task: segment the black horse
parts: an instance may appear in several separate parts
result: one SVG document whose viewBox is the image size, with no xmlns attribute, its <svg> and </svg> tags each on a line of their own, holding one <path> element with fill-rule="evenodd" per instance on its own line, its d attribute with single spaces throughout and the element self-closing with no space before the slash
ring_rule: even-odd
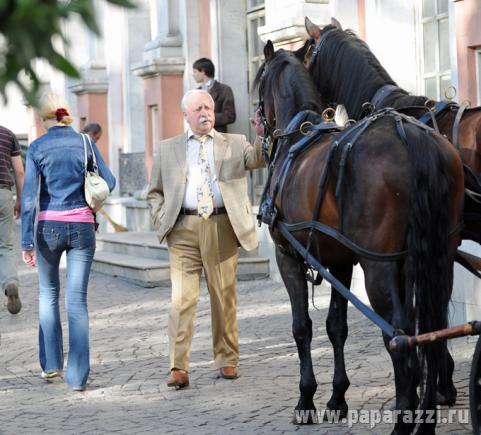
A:
<svg viewBox="0 0 481 435">
<path fill-rule="evenodd" d="M 312 324 L 308 311 L 308 293 L 305 261 L 281 232 L 275 220 L 288 224 L 295 224 L 312 220 L 336 230 L 365 252 L 378 253 L 377 260 L 360 255 L 334 237 L 302 227 L 293 233 L 296 239 L 308 248 L 310 254 L 349 288 L 354 264 L 359 262 L 364 270 L 366 290 L 373 309 L 397 329 L 410 335 L 445 328 L 447 323 L 447 307 L 452 286 L 453 261 L 459 241 L 459 229 L 463 204 L 463 172 L 460 157 L 445 139 L 404 119 L 389 111 L 370 118 L 365 123 L 351 126 L 349 133 L 323 133 L 313 137 L 309 145 L 299 153 L 298 140 L 303 137 L 292 118 L 300 111 L 309 110 L 298 122 L 315 119 L 321 111 L 318 94 L 308 72 L 294 54 L 280 50 L 275 53 L 271 42 L 264 48 L 265 60 L 256 78 L 261 106 L 268 132 L 278 128 L 284 135 L 278 139 L 265 194 L 274 210 L 271 235 L 276 245 L 276 260 L 290 298 L 293 320 L 293 332 L 300 360 L 300 397 L 295 411 L 315 411 L 313 397 L 317 388 L 311 357 Z M 334 364 L 333 393 L 326 406 L 345 417 L 348 409 L 344 394 L 349 386 L 344 359 L 344 344 L 347 337 L 347 302 L 333 287 L 326 328 L 334 350 Z M 419 404 L 417 389 L 421 375 L 417 352 L 410 351 L 404 354 L 390 352 L 394 367 L 396 394 L 396 408 L 403 413 L 413 412 Z M 436 344 L 424 349 L 427 362 L 426 390 L 421 408 L 434 410 L 437 363 L 444 349 Z M 399 419 L 392 433 L 410 433 L 415 426 Z M 379 256 L 405 252 L 405 256 L 394 261 L 379 261 Z M 434 433 L 434 425 L 423 425 L 419 427 Z M 383 334 L 386 346 L 391 338 Z"/>
</svg>

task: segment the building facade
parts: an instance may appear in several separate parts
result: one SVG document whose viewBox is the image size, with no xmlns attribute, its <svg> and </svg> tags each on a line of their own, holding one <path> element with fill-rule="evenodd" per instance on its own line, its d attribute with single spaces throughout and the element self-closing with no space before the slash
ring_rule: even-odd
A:
<svg viewBox="0 0 481 435">
<path fill-rule="evenodd" d="M 402 87 L 415 94 L 423 94 L 434 100 L 452 96 L 457 101 L 469 100 L 472 105 L 481 104 L 481 5 L 477 0 L 136 0 L 136 10 L 124 10 L 100 0 L 94 0 L 102 37 L 95 36 L 74 19 L 64 25 L 71 44 L 64 48 L 66 54 L 82 71 L 82 80 L 72 81 L 39 62 L 38 67 L 45 89 L 51 89 L 66 96 L 76 117 L 75 127 L 81 129 L 87 122 L 99 122 L 105 131 L 98 147 L 120 182 L 116 190 L 118 219 L 125 220 L 125 214 L 121 209 L 133 194 L 143 190 L 149 178 L 154 145 L 162 139 L 181 133 L 185 128 L 179 105 L 183 93 L 196 86 L 192 76 L 192 62 L 201 57 L 210 57 L 216 66 L 216 78 L 232 87 L 236 100 L 237 121 L 229 127 L 229 131 L 251 136 L 248 119 L 256 109 L 257 98 L 250 90 L 256 73 L 263 60 L 263 48 L 266 41 L 271 39 L 277 48 L 295 48 L 305 40 L 304 16 L 321 25 L 329 24 L 331 17 L 336 17 L 344 27 L 352 29 L 366 41 L 396 82 Z M 30 142 L 42 133 L 42 127 L 32 110 L 25 106 L 20 96 L 12 89 L 8 106 L 0 106 L 2 124 L 13 130 L 23 141 Z M 474 318 L 474 312 L 480 313 L 481 297 L 477 297 L 478 282 L 457 268 L 454 302 L 458 320 Z M 251 174 L 251 193 L 254 203 L 258 203 L 266 172 L 260 169 Z M 266 251 L 272 251 L 267 234 L 260 232 Z M 481 256 L 477 247 L 465 243 L 465 248 Z"/>
</svg>

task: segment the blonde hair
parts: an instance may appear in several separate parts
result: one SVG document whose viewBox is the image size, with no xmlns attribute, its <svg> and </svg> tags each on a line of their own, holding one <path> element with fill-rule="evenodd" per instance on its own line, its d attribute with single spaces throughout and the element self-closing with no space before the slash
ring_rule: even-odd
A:
<svg viewBox="0 0 481 435">
<path fill-rule="evenodd" d="M 64 98 L 57 94 L 53 93 L 47 93 L 42 96 L 40 103 L 39 116 L 44 120 L 52 119 L 56 119 L 59 124 L 68 125 L 72 124 L 74 120 L 69 107 L 67 103 Z"/>
</svg>

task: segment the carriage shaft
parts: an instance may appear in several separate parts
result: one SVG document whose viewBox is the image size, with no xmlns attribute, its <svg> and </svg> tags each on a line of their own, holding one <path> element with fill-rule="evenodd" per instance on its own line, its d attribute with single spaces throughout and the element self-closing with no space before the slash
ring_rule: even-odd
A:
<svg viewBox="0 0 481 435">
<path fill-rule="evenodd" d="M 448 328 L 414 336 L 400 335 L 394 337 L 389 344 L 389 349 L 394 352 L 403 352 L 414 349 L 417 346 L 427 345 L 437 341 L 444 340 L 471 335 L 481 335 L 481 321 L 473 321 L 466 324 L 455 326 Z"/>
</svg>

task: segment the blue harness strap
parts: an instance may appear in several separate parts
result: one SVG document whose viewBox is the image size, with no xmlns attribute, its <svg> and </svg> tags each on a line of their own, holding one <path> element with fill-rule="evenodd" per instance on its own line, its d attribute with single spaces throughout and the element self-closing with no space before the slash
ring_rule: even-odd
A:
<svg viewBox="0 0 481 435">
<path fill-rule="evenodd" d="M 463 102 L 459 108 L 454 121 L 452 133 L 453 143 L 458 150 L 460 149 L 459 136 L 459 129 L 461 120 L 465 110 L 469 107 L 469 103 L 465 102 Z"/>
<path fill-rule="evenodd" d="M 377 111 L 377 106 L 380 106 L 383 101 L 394 91 L 400 89 L 397 85 L 387 84 L 378 89 L 371 99 L 371 103 Z"/>
<path fill-rule="evenodd" d="M 418 120 L 424 124 L 428 124 L 432 119 L 432 112 L 436 117 L 450 107 L 453 103 L 445 101 L 440 101 L 438 102 L 437 102 L 433 109 L 426 112 L 420 119 Z"/>
<path fill-rule="evenodd" d="M 286 239 L 303 258 L 318 271 L 320 275 L 324 278 L 344 297 L 348 300 L 368 318 L 375 324 L 390 338 L 395 337 L 397 332 L 395 328 L 365 304 L 351 292 L 335 277 L 325 268 L 321 264 L 317 259 L 312 256 L 309 252 L 291 233 L 284 223 L 278 220 L 277 227 Z"/>
</svg>

